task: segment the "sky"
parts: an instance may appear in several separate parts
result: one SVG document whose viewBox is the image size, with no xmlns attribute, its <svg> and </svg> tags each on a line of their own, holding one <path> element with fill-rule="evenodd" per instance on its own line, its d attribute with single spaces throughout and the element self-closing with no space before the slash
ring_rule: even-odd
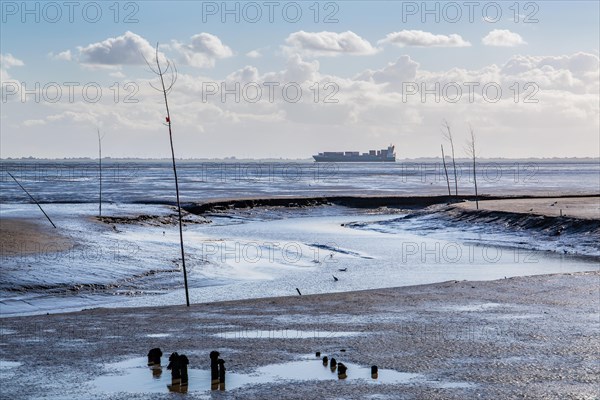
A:
<svg viewBox="0 0 600 400">
<path fill-rule="evenodd" d="M 103 136 L 103 156 L 165 158 L 170 156 L 164 97 L 155 88 L 160 82 L 144 60 L 155 62 L 157 43 L 161 65 L 176 65 L 177 79 L 168 97 L 177 158 L 307 158 L 321 151 L 365 151 L 395 144 L 398 158 L 434 157 L 439 155 L 444 121 L 451 127 L 458 155 L 462 157 L 470 129 L 474 130 L 479 157 L 600 157 L 599 1 L 420 2 L 404 1 L 243 1 L 169 1 L 43 2 L 1 1 L 0 58 L 0 157 L 96 157 L 98 129 Z M 164 77 L 170 82 L 172 69 Z"/>
</svg>

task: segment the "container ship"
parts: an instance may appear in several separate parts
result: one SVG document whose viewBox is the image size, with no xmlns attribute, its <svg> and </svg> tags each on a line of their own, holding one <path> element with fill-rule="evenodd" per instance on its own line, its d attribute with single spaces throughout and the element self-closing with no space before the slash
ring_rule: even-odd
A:
<svg viewBox="0 0 600 400">
<path fill-rule="evenodd" d="M 369 150 L 369 152 L 360 154 L 359 152 L 355 151 L 331 152 L 324 152 L 313 156 L 316 162 L 395 162 L 396 158 L 395 149 L 395 145 L 389 145 L 387 149 L 377 150 Z"/>
</svg>

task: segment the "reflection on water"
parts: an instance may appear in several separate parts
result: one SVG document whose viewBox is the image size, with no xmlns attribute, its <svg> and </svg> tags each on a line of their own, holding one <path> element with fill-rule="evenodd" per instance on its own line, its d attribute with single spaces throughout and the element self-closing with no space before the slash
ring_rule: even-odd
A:
<svg viewBox="0 0 600 400">
<path fill-rule="evenodd" d="M 160 378 L 162 374 L 162 367 L 159 365 L 151 365 L 153 366 L 149 366 L 149 367 L 152 372 L 152 377 L 155 379 L 160 379 Z"/>
<path fill-rule="evenodd" d="M 568 255 L 507 246 L 517 240 L 529 247 L 541 241 L 529 241 L 529 234 L 511 235 L 488 228 L 483 231 L 453 228 L 442 219 L 419 217 L 398 220 L 398 213 L 379 213 L 375 215 L 335 206 L 303 208 L 298 217 L 296 209 L 281 211 L 268 208 L 236 225 L 190 224 L 187 228 L 186 252 L 193 260 L 189 273 L 190 298 L 193 303 L 255 298 L 330 293 L 425 284 L 455 280 L 491 280 L 517 276 L 597 270 L 597 259 L 590 260 Z M 66 235 L 76 238 L 84 245 L 67 252 L 8 258 L 4 260 L 0 285 L 0 315 L 94 308 L 100 305 L 136 307 L 179 304 L 183 294 L 180 284 L 180 271 L 164 263 L 165 255 L 178 253 L 179 237 L 174 226 L 159 228 L 151 225 L 119 224 L 117 233 L 108 225 L 96 223 L 91 216 L 98 211 L 91 205 L 48 204 L 46 207 Z M 107 205 L 107 215 L 169 215 L 171 208 L 155 205 Z M 16 217 L 30 215 L 30 205 L 11 205 L 2 207 L 1 214 Z M 151 338 L 168 338 L 169 331 L 147 332 Z M 568 244 L 573 241 L 560 236 L 560 241 Z M 35 265 L 24 273 L 22 265 Z M 545 241 L 544 247 L 555 242 Z"/>
<path fill-rule="evenodd" d="M 188 385 L 183 385 L 179 383 L 175 383 L 173 384 L 168 384 L 167 387 L 169 391 L 170 392 L 183 393 L 187 393 L 188 391 Z"/>
<path fill-rule="evenodd" d="M 163 374 L 154 368 L 146 366 L 144 358 L 138 357 L 121 362 L 106 365 L 112 374 L 99 377 L 92 382 L 94 389 L 92 393 L 121 392 L 132 393 L 199 392 L 207 392 L 213 390 L 225 390 L 225 384 L 212 383 L 210 370 L 189 368 L 189 385 L 172 384 L 169 374 Z M 286 381 L 310 381 L 339 380 L 336 369 L 323 364 L 321 359 L 311 356 L 304 359 L 278 364 L 272 364 L 256 368 L 251 374 L 244 374 L 232 372 L 227 372 L 227 389 L 232 390 L 246 385 L 270 383 L 282 383 Z M 400 372 L 387 369 L 378 369 L 375 378 L 371 367 L 365 367 L 349 362 L 343 362 L 347 369 L 345 380 L 356 380 L 366 384 L 395 384 L 402 385 L 419 383 L 436 387 L 472 387 L 472 384 L 464 382 L 442 382 L 429 380 L 426 376 L 421 374 Z"/>
<path fill-rule="evenodd" d="M 320 331 L 316 330 L 310 331 L 306 331 L 290 329 L 276 329 L 272 330 L 245 330 L 216 333 L 215 336 L 226 339 L 310 339 L 321 338 L 346 337 L 360 335 L 360 332 L 326 331 Z"/>
</svg>

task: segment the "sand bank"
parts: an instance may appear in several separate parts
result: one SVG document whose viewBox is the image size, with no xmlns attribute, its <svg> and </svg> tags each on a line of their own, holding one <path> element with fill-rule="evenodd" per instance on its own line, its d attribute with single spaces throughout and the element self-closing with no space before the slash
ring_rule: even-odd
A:
<svg viewBox="0 0 600 400">
<path fill-rule="evenodd" d="M 53 228 L 48 222 L 35 219 L 5 218 L 0 218 L 0 254 L 2 257 L 26 254 L 32 254 L 44 252 L 64 251 L 70 249 L 74 243 L 72 239 L 61 234 L 59 229 Z"/>
<path fill-rule="evenodd" d="M 595 197 L 570 197 L 548 198 L 524 198 L 489 200 L 484 200 L 479 202 L 479 209 L 489 211 L 497 211 L 528 214 L 556 217 L 561 216 L 582 219 L 589 219 L 600 220 L 600 196 Z M 458 203 L 457 207 L 475 211 L 476 205 L 474 201 Z"/>
<path fill-rule="evenodd" d="M 423 375 L 426 380 L 403 384 L 372 384 L 367 382 L 330 380 L 268 381 L 263 384 L 245 386 L 218 394 L 220 398 L 264 399 L 363 399 L 367 398 L 390 399 L 416 398 L 429 399 L 514 398 L 597 399 L 600 380 L 597 359 L 597 341 L 600 300 L 600 272 L 596 272 L 514 278 L 482 282 L 452 281 L 429 285 L 332 294 L 262 299 L 156 308 L 120 309 L 95 309 L 76 313 L 7 318 L 2 319 L 2 342 L 0 359 L 7 362 L 0 376 L 3 398 L 110 398 L 114 399 L 171 398 L 166 386 L 163 393 L 100 393 L 93 382 L 98 376 L 123 373 L 106 368 L 104 364 L 145 356 L 150 348 L 158 346 L 167 354 L 175 350 L 187 354 L 191 368 L 206 369 L 210 350 L 220 350 L 230 373 L 250 373 L 260 366 L 296 360 L 315 351 L 366 367 L 375 364 L 380 368 Z M 355 335 L 305 338 L 280 338 L 223 337 L 224 332 L 244 332 L 249 330 L 359 332 Z M 186 398 L 211 398 L 210 390 L 191 381 Z"/>
<path fill-rule="evenodd" d="M 185 209 L 194 214 L 203 214 L 218 211 L 259 207 L 305 207 L 325 205 L 336 205 L 355 208 L 376 208 L 381 207 L 417 209 L 439 204 L 455 203 L 462 204 L 468 209 L 472 201 L 474 206 L 475 196 L 470 195 L 450 196 L 344 196 L 298 197 L 292 196 L 282 197 L 230 199 L 216 199 L 198 203 L 189 203 L 185 205 Z M 600 196 L 594 195 L 568 196 L 559 196 L 555 197 L 526 195 L 522 196 L 510 195 L 504 196 L 480 195 L 480 206 L 485 201 L 488 207 L 497 211 L 526 212 L 531 213 L 529 209 L 535 207 L 538 213 L 547 212 L 549 216 L 558 214 L 561 207 L 565 210 L 570 207 L 570 216 L 578 217 L 584 213 L 575 214 L 575 209 L 584 208 L 591 218 L 600 219 Z M 557 208 L 549 208 L 553 202 Z"/>
</svg>

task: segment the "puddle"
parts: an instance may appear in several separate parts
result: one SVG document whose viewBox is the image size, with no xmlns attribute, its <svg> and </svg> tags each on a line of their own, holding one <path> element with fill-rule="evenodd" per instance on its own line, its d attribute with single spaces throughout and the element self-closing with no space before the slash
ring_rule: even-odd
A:
<svg viewBox="0 0 600 400">
<path fill-rule="evenodd" d="M 447 389 L 456 389 L 471 388 L 475 387 L 475 385 L 471 383 L 467 382 L 440 382 L 431 381 L 429 384 L 438 388 Z"/>
<path fill-rule="evenodd" d="M 330 368 L 323 365 L 321 359 L 311 359 L 307 360 L 294 361 L 282 364 L 274 364 L 258 368 L 249 377 L 256 377 L 255 383 L 275 382 L 281 380 L 295 381 L 314 380 L 339 380 L 337 376 L 337 371 L 332 372 Z M 372 379 L 370 367 L 362 367 L 356 364 L 345 362 L 344 363 L 348 369 L 347 374 L 348 377 L 342 381 L 364 380 L 372 383 L 387 384 L 407 384 L 422 378 L 422 375 L 413 373 L 405 373 L 392 370 L 379 369 L 378 374 L 378 379 Z"/>
<path fill-rule="evenodd" d="M 452 388 L 471 387 L 471 383 L 455 382 L 438 382 L 429 380 L 422 374 L 400 372 L 393 370 L 379 369 L 377 379 L 372 379 L 370 367 L 363 367 L 354 363 L 344 362 L 347 367 L 347 379 L 339 380 L 336 372 L 323 365 L 321 360 L 308 355 L 305 359 L 278 364 L 273 364 L 257 368 L 251 374 L 242 374 L 228 371 L 226 379 L 226 390 L 232 390 L 246 385 L 261 384 L 280 384 L 285 382 L 320 381 L 328 380 L 339 381 L 341 385 L 346 381 L 359 381 L 366 384 L 423 384 L 431 386 L 446 388 Z M 171 374 L 164 364 L 162 367 L 147 367 L 145 357 L 139 357 L 121 362 L 105 365 L 110 371 L 111 375 L 104 375 L 91 382 L 95 389 L 94 393 L 118 392 L 135 393 L 165 393 L 171 391 L 181 391 L 179 386 L 171 388 Z M 189 384 L 185 391 L 198 393 L 216 390 L 214 385 L 211 389 L 210 369 L 202 369 L 188 368 Z M 225 390 L 219 387 L 216 389 Z"/>
<path fill-rule="evenodd" d="M 22 363 L 21 362 L 17 362 L 0 360 L 0 370 L 6 370 L 16 368 L 22 365 Z"/>
<path fill-rule="evenodd" d="M 481 304 L 471 304 L 467 305 L 459 306 L 446 307 L 446 309 L 453 311 L 466 312 L 474 312 L 483 311 L 495 308 L 506 306 L 505 304 L 495 303 L 485 303 Z"/>
<path fill-rule="evenodd" d="M 366 324 L 374 319 L 374 315 L 363 315 L 341 314 L 328 314 L 325 316 L 318 316 L 302 314 L 288 314 L 284 315 L 277 315 L 272 317 L 274 321 L 284 324 L 305 323 L 309 323 L 315 325 L 319 325 L 324 327 L 328 324 L 340 324 L 355 325 Z"/>
<path fill-rule="evenodd" d="M 214 335 L 220 338 L 229 339 L 315 339 L 356 336 L 361 334 L 361 332 L 352 332 L 316 331 L 308 331 L 288 329 L 277 329 L 275 330 L 246 330 L 226 332 L 222 332 Z"/>
</svg>

